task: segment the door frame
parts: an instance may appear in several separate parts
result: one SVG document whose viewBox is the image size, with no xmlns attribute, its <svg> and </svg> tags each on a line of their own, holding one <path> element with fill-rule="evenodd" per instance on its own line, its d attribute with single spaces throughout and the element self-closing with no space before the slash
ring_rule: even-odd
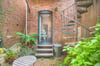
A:
<svg viewBox="0 0 100 66">
<path fill-rule="evenodd" d="M 53 15 L 52 11 L 46 10 L 41 10 L 43 11 L 39 11 L 38 14 L 38 35 L 39 33 L 38 40 L 38 44 L 40 44 L 39 40 L 40 36 L 40 14 L 50 14 L 51 16 L 51 44 L 53 41 Z"/>
</svg>

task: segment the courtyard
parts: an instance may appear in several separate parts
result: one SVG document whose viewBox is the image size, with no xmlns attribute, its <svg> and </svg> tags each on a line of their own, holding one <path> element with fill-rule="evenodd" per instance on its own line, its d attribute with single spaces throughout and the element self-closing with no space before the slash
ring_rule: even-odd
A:
<svg viewBox="0 0 100 66">
<path fill-rule="evenodd" d="M 0 0 L 0 66 L 100 66 L 100 6 L 100 0 Z"/>
</svg>

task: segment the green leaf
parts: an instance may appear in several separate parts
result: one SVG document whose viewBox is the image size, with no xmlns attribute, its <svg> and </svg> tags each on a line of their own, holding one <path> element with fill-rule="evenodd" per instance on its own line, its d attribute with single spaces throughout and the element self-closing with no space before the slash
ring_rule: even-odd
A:
<svg viewBox="0 0 100 66">
<path fill-rule="evenodd" d="M 16 34 L 25 36 L 26 35 L 20 32 L 16 32 Z"/>
<path fill-rule="evenodd" d="M 94 32 L 90 32 L 90 34 L 93 34 L 97 32 L 95 30 Z"/>
<path fill-rule="evenodd" d="M 95 39 L 90 41 L 93 43 L 96 43 L 98 41 Z"/>
<path fill-rule="evenodd" d="M 100 63 L 97 63 L 93 66 L 100 66 Z"/>
<path fill-rule="evenodd" d="M 97 17 L 100 18 L 100 16 Z"/>
<path fill-rule="evenodd" d="M 61 66 L 66 66 L 66 65 L 62 63 L 62 64 L 59 65 Z"/>
<path fill-rule="evenodd" d="M 85 64 L 89 65 L 93 65 L 93 63 L 89 62 L 85 62 Z"/>
<path fill-rule="evenodd" d="M 32 41 L 37 41 L 37 39 L 33 38 L 32 37 Z"/>
<path fill-rule="evenodd" d="M 100 21 L 100 19 L 96 20 L 99 21 Z"/>
<path fill-rule="evenodd" d="M 75 63 L 76 62 L 78 61 L 76 59 L 72 59 L 71 64 Z"/>
<path fill-rule="evenodd" d="M 67 64 L 68 62 L 69 59 L 70 61 L 71 57 L 66 57 L 64 60 L 64 64 Z"/>
<path fill-rule="evenodd" d="M 38 36 L 38 34 L 33 34 L 30 36 Z"/>
<path fill-rule="evenodd" d="M 93 27 L 89 27 L 89 29 L 96 28 L 96 26 L 91 26 Z"/>
<path fill-rule="evenodd" d="M 63 49 L 62 51 L 67 51 L 67 49 Z"/>
</svg>

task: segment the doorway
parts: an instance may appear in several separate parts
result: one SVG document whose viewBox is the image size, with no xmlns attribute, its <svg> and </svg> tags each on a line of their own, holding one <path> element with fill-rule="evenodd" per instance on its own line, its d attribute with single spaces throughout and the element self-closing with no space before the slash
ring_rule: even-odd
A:
<svg viewBox="0 0 100 66">
<path fill-rule="evenodd" d="M 53 27 L 52 16 L 52 12 L 50 11 L 41 11 L 39 12 L 38 21 L 38 29 L 39 27 L 38 31 L 39 35 L 38 43 L 41 44 L 52 44 L 52 34 L 53 30 L 52 32 Z"/>
</svg>

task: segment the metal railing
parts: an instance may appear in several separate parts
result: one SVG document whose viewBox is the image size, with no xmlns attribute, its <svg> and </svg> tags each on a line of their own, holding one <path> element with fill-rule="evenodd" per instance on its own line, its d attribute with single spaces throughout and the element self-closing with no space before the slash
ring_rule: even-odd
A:
<svg viewBox="0 0 100 66">
<path fill-rule="evenodd" d="M 61 25 L 63 28 L 65 24 L 66 25 L 69 21 L 71 21 L 75 22 L 75 26 L 76 36 L 77 37 L 78 32 L 77 34 L 78 30 L 78 26 L 82 27 L 84 30 L 84 35 L 83 33 L 85 39 L 87 36 L 87 30 L 89 32 L 93 32 L 91 30 L 84 25 L 82 24 L 78 21 L 78 17 L 81 15 L 79 14 L 78 16 L 77 8 L 77 3 L 75 1 L 75 3 L 71 5 L 67 8 L 62 11 L 61 16 Z M 67 31 L 67 27 L 65 27 L 66 29 L 66 33 Z M 65 21 L 66 21 L 66 22 L 65 23 Z"/>
</svg>

